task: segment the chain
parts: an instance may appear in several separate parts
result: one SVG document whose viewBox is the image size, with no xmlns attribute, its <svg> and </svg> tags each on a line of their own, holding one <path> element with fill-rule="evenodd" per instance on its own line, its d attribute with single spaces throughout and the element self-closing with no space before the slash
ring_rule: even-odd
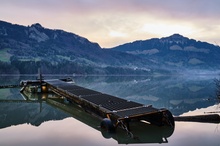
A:
<svg viewBox="0 0 220 146">
<path fill-rule="evenodd" d="M 125 130 L 127 132 L 127 136 L 128 135 L 132 138 L 134 138 L 133 133 L 129 131 L 127 126 L 125 125 L 123 121 L 119 120 L 118 123 L 120 123 L 123 130 Z"/>
</svg>

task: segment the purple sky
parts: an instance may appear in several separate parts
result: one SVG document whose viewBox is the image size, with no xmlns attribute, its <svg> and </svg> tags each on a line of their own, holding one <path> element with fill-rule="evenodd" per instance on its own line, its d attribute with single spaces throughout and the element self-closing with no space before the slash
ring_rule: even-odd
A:
<svg viewBox="0 0 220 146">
<path fill-rule="evenodd" d="M 187 37 L 220 45 L 220 0 L 1 0 L 0 5 L 0 19 L 4 21 L 27 26 L 35 23 L 39 23 L 45 27 L 55 29 L 62 29 L 69 32 L 72 32 L 87 38 L 91 41 L 99 43 L 103 47 L 111 47 L 132 41 L 149 39 L 155 37 L 161 38 L 177 33 L 181 34 Z"/>
</svg>

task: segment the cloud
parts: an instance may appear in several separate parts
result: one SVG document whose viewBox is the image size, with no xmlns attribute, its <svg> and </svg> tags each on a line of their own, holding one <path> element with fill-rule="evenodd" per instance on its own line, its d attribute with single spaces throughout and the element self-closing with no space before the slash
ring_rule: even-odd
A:
<svg viewBox="0 0 220 146">
<path fill-rule="evenodd" d="M 24 25 L 30 25 L 37 22 L 42 24 L 43 26 L 55 29 L 61 29 L 75 33 L 85 37 L 94 42 L 98 42 L 102 47 L 109 47 L 135 40 L 146 39 L 154 37 L 164 37 L 173 33 L 179 33 L 195 39 L 201 39 L 205 41 L 215 41 L 220 43 L 219 37 L 220 23 L 220 8 L 219 10 L 220 0 L 214 0 L 210 1 L 204 0 L 185 0 L 183 1 L 171 0 L 93 0 L 20 0 L 2 0 L 0 7 L 0 18 L 3 20 Z"/>
<path fill-rule="evenodd" d="M 218 0 L 206 1 L 208 0 L 193 0 L 195 1 L 189 0 L 180 1 L 172 0 L 142 0 L 110 0 L 112 1 L 106 0 L 62 0 L 64 1 L 56 0 L 18 0 L 20 1 L 14 0 L 4 0 L 0 2 L 2 6 L 6 5 L 24 9 L 40 10 L 46 12 L 50 11 L 57 12 L 65 12 L 69 13 L 73 12 L 79 14 L 87 14 L 89 15 L 93 13 L 107 13 L 117 11 L 117 12 L 132 13 L 140 13 L 140 12 L 163 15 L 169 15 L 175 17 L 182 17 L 180 16 L 189 17 L 201 17 L 201 15 L 208 17 L 208 16 L 212 17 L 220 14 L 219 5 L 220 5 L 220 1 Z"/>
<path fill-rule="evenodd" d="M 115 31 L 110 31 L 109 36 L 114 37 L 126 37 L 126 34 L 121 32 Z"/>
</svg>

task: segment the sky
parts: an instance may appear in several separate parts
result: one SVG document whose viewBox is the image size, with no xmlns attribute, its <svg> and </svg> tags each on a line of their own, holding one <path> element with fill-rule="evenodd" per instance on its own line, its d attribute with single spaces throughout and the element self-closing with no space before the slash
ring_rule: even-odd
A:
<svg viewBox="0 0 220 146">
<path fill-rule="evenodd" d="M 108 48 L 137 40 L 146 40 L 152 38 L 160 38 L 169 36 L 175 33 L 177 33 L 190 38 L 211 43 L 216 45 L 220 45 L 220 0 L 0 0 L 0 20 L 9 22 L 14 24 L 18 24 L 26 26 L 36 23 L 40 23 L 43 27 L 53 29 L 60 29 L 77 34 L 88 39 L 93 42 L 97 42 L 102 48 Z"/>
</svg>

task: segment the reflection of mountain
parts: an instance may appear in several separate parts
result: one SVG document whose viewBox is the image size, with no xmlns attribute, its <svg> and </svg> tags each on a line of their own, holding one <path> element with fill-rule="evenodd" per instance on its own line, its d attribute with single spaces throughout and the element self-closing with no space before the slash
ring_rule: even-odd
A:
<svg viewBox="0 0 220 146">
<path fill-rule="evenodd" d="M 106 93 L 141 103 L 148 105 L 151 104 L 156 107 L 160 108 L 163 107 L 167 108 L 172 111 L 173 115 L 178 115 L 191 110 L 198 108 L 206 107 L 214 104 L 215 94 L 215 87 L 214 83 L 212 79 L 195 79 L 191 79 L 183 77 L 173 77 L 169 76 L 161 77 L 154 77 L 151 76 L 147 77 L 96 77 L 76 78 L 75 81 L 82 86 L 100 91 Z"/>
<path fill-rule="evenodd" d="M 20 89 L 18 88 L 8 88 L 4 89 L 0 89 L 1 96 L 0 99 L 0 108 L 1 106 L 0 115 L 0 128 L 3 128 L 8 127 L 12 125 L 17 125 L 26 123 L 37 126 L 46 121 L 53 120 L 58 120 L 63 119 L 69 116 L 68 114 L 64 114 L 64 113 L 50 106 L 43 101 L 34 99 L 33 101 L 24 101 L 25 96 L 23 96 L 19 93 Z"/>
<path fill-rule="evenodd" d="M 44 102 L 32 102 L 22 103 L 16 102 L 10 101 L 12 102 L 7 101 L 9 102 L 2 102 L 0 103 L 1 107 L 0 114 L 0 128 L 10 127 L 12 125 L 17 125 L 27 123 L 33 125 L 38 126 L 42 123 L 46 121 L 53 120 L 58 120 L 63 119 L 67 117 L 69 117 L 69 115 L 64 113 L 63 112 L 48 105 Z"/>
</svg>

